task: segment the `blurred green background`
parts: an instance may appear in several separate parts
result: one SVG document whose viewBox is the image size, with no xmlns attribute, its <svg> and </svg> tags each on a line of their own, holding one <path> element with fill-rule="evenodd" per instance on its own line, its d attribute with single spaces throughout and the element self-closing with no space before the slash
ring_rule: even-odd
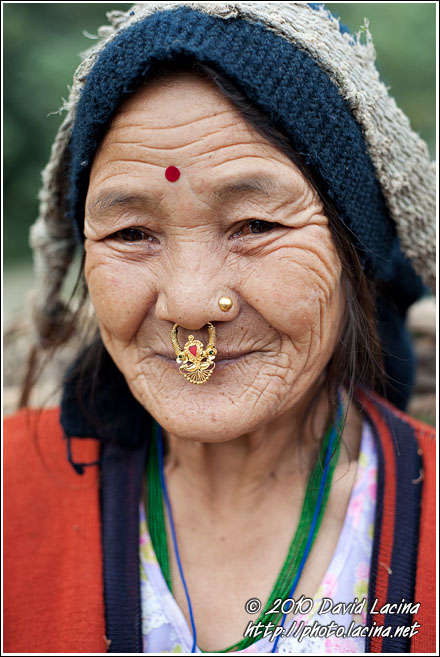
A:
<svg viewBox="0 0 440 657">
<path fill-rule="evenodd" d="M 28 242 L 28 231 L 38 212 L 37 196 L 40 183 L 40 173 L 49 157 L 50 147 L 63 116 L 55 113 L 68 93 L 68 87 L 75 69 L 80 61 L 79 54 L 93 43 L 84 33 L 95 34 L 98 26 L 106 22 L 105 13 L 112 9 L 127 9 L 131 3 L 3 3 L 4 67 L 4 223 L 3 230 L 5 275 L 10 267 L 29 266 L 31 258 Z M 435 154 L 435 51 L 436 3 L 327 3 L 328 8 L 353 31 L 358 31 L 364 17 L 368 18 L 376 49 L 378 67 L 383 81 L 389 86 L 399 105 L 409 116 L 413 127 L 428 143 L 433 158 Z"/>
</svg>

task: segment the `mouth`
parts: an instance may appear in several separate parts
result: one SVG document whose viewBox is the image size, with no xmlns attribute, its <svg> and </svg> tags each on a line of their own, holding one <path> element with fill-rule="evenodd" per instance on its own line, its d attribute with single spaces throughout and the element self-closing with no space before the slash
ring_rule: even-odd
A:
<svg viewBox="0 0 440 657">
<path fill-rule="evenodd" d="M 250 352 L 234 353 L 233 352 L 226 354 L 217 353 L 214 363 L 218 365 L 222 364 L 223 365 L 231 364 L 238 361 L 251 354 L 256 353 L 253 351 Z M 160 358 L 174 364 L 176 362 L 176 358 L 171 356 L 166 356 L 162 354 L 155 354 Z"/>
</svg>

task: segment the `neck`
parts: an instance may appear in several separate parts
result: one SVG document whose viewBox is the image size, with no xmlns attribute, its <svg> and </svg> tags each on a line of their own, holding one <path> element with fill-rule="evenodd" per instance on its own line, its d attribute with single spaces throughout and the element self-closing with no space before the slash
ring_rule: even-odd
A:
<svg viewBox="0 0 440 657">
<path fill-rule="evenodd" d="M 309 422 L 304 423 L 306 404 L 297 407 L 250 432 L 233 439 L 214 443 L 181 439 L 164 431 L 166 450 L 164 469 L 167 481 L 179 482 L 180 492 L 187 492 L 191 499 L 214 511 L 219 511 L 223 508 L 235 508 L 239 502 L 241 509 L 254 506 L 261 498 L 278 488 L 282 489 L 287 482 L 296 481 L 302 490 L 315 463 L 327 425 L 328 407 L 325 401 L 321 401 L 314 416 L 313 430 Z"/>
</svg>

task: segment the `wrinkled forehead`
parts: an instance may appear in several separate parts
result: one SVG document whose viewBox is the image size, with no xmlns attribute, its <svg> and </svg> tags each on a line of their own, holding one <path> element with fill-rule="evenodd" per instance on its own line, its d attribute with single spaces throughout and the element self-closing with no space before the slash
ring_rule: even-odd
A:
<svg viewBox="0 0 440 657">
<path fill-rule="evenodd" d="M 198 75 L 189 72 L 185 74 L 171 72 L 167 77 L 153 80 L 143 84 L 118 108 L 105 133 L 95 155 L 95 159 L 111 146 L 119 144 L 141 144 L 146 148 L 159 151 L 158 155 L 164 165 L 168 165 L 176 153 L 189 164 L 191 160 L 191 146 L 196 146 L 199 141 L 206 141 L 209 137 L 215 145 L 232 145 L 241 141 L 243 145 L 260 143 L 262 150 L 271 146 L 228 98 L 220 92 L 213 82 Z"/>
<path fill-rule="evenodd" d="M 212 82 L 194 74 L 178 75 L 171 74 L 169 78 L 162 78 L 140 88 L 118 110 L 96 153 L 91 170 L 89 188 L 101 183 L 118 165 L 121 171 L 131 170 L 135 172 L 137 164 L 162 168 L 160 179 L 176 182 L 182 172 L 186 175 L 209 169 L 209 175 L 214 185 L 224 177 L 227 171 L 235 168 L 248 169 L 250 173 L 271 174 L 275 177 L 289 175 L 291 169 L 301 176 L 291 159 L 279 148 L 266 138 Z M 268 191 L 271 186 L 262 184 L 262 191 Z M 292 186 L 295 178 L 290 177 Z"/>
</svg>

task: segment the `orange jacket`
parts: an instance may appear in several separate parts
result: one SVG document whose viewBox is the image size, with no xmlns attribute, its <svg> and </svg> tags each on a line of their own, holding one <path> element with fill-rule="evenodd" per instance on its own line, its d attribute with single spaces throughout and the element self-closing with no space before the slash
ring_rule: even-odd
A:
<svg viewBox="0 0 440 657">
<path fill-rule="evenodd" d="M 87 468 L 80 478 L 66 459 L 66 444 L 59 422 L 59 409 L 39 411 L 23 410 L 5 420 L 4 467 L 4 646 L 5 652 L 24 653 L 80 652 L 91 653 L 107 652 L 109 644 L 106 634 L 106 616 L 103 580 L 103 564 L 98 468 Z M 423 653 L 436 651 L 435 545 L 436 519 L 435 443 L 433 430 L 393 409 L 415 432 L 423 462 L 423 473 L 416 485 L 423 485 L 414 601 L 422 603 L 417 618 L 420 628 L 411 640 L 411 652 Z M 381 604 L 387 602 L 393 533 L 395 484 L 392 466 L 387 465 L 381 532 L 385 537 L 380 546 L 374 594 Z M 100 453 L 100 440 L 80 438 L 72 440 L 73 461 L 96 462 Z M 384 421 L 381 408 L 364 400 L 369 416 L 380 430 Z M 373 638 L 370 647 L 371 652 L 382 652 L 382 640 Z M 392 439 L 389 433 L 382 443 L 384 454 L 391 448 Z"/>
<path fill-rule="evenodd" d="M 99 474 L 96 468 L 88 468 L 82 477 L 78 477 L 66 458 L 66 447 L 59 421 L 59 409 L 41 411 L 22 411 L 5 420 L 4 465 L 4 650 L 8 652 L 106 652 L 99 499 Z M 74 440 L 75 457 L 79 460 L 92 461 L 99 456 L 99 440 Z"/>
</svg>

